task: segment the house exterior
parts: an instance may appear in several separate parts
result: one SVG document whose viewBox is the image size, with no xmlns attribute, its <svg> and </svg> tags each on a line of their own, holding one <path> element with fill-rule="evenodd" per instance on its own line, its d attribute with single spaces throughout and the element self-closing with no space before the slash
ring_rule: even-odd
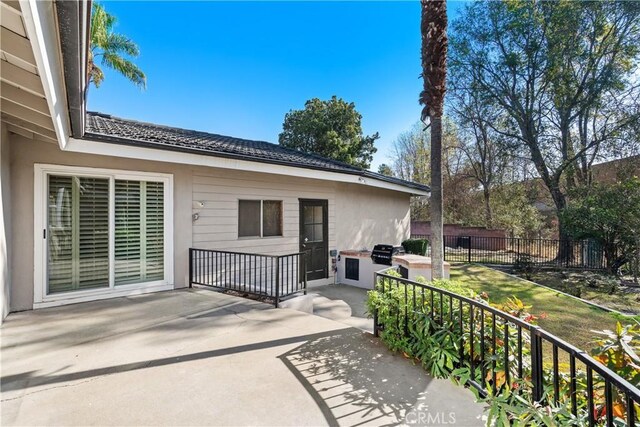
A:
<svg viewBox="0 0 640 427">
<path fill-rule="evenodd" d="M 410 235 L 409 198 L 428 195 L 429 187 L 365 171 L 342 163 L 290 150 L 269 143 L 144 123 L 86 111 L 87 66 L 90 2 L 23 0 L 19 2 L 2 0 L 2 102 L 1 167 L 2 211 L 0 229 L 0 266 L 2 317 L 11 311 L 27 310 L 91 300 L 181 288 L 189 285 L 189 248 L 195 248 L 275 255 L 303 252 L 307 255 L 306 272 L 310 285 L 334 282 L 331 254 L 333 250 L 370 248 L 377 243 L 398 244 Z"/>
</svg>

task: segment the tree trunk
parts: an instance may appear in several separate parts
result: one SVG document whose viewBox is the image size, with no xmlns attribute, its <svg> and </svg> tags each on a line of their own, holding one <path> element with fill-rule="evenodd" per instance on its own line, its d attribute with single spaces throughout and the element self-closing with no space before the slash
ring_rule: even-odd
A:
<svg viewBox="0 0 640 427">
<path fill-rule="evenodd" d="M 491 228 L 493 227 L 492 220 L 492 212 L 490 202 L 490 192 L 489 188 L 485 187 L 484 186 L 483 190 L 485 209 L 485 218 L 486 224 L 485 224 L 487 228 Z"/>
<path fill-rule="evenodd" d="M 444 278 L 444 256 L 443 233 L 443 208 L 442 185 L 442 117 L 431 116 L 430 121 L 431 125 L 430 129 L 431 135 L 431 191 L 430 206 L 431 236 L 431 255 L 432 279 L 440 279 Z"/>
<path fill-rule="evenodd" d="M 552 186 L 548 186 L 553 199 L 558 217 L 558 224 L 559 240 L 560 240 L 556 257 L 556 261 L 561 262 L 568 263 L 574 260 L 573 244 L 571 242 L 571 237 L 567 231 L 565 226 L 561 218 L 560 214 L 566 206 L 566 197 L 556 184 Z"/>
</svg>

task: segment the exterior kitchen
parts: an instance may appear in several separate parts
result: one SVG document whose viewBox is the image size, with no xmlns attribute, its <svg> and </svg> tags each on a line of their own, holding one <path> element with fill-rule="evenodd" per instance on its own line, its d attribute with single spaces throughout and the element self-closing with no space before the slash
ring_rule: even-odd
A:
<svg viewBox="0 0 640 427">
<path fill-rule="evenodd" d="M 374 289 L 374 273 L 390 268 L 395 267 L 402 277 L 412 280 L 416 280 L 420 277 L 430 281 L 432 277 L 431 258 L 423 255 L 408 253 L 402 245 L 377 244 L 370 250 L 365 249 L 359 250 L 342 250 L 337 255 L 337 275 L 338 283 L 366 289 Z M 444 262 L 445 278 L 450 278 L 450 263 Z"/>
</svg>

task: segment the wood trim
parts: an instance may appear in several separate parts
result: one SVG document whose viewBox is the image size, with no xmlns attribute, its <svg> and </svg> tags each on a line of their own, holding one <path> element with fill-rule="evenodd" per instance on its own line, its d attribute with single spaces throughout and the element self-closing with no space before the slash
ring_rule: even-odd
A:
<svg viewBox="0 0 640 427">
<path fill-rule="evenodd" d="M 5 100 L 12 101 L 20 105 L 45 115 L 49 115 L 48 106 L 45 99 L 42 97 L 37 96 L 32 93 L 23 90 L 6 82 L 2 82 L 0 85 L 0 97 Z"/>
<path fill-rule="evenodd" d="M 50 116 L 40 113 L 19 104 L 11 100 L 3 100 L 0 108 L 2 112 L 14 117 L 21 119 L 27 122 L 32 123 L 42 128 L 52 131 L 54 131 L 54 127 Z"/>
<path fill-rule="evenodd" d="M 22 61 L 35 67 L 36 63 L 35 58 L 30 43 L 28 39 L 4 27 L 0 27 L 0 41 L 1 50 L 21 60 Z"/>
<path fill-rule="evenodd" d="M 0 116 L 3 122 L 9 123 L 15 126 L 29 131 L 39 135 L 49 140 L 51 139 L 57 142 L 57 138 L 55 133 L 53 131 L 49 130 L 25 120 L 13 116 L 2 112 Z"/>
<path fill-rule="evenodd" d="M 45 97 L 45 94 L 40 77 L 32 73 L 2 59 L 0 66 L 2 69 L 1 80 L 28 92 L 40 97 Z"/>
</svg>

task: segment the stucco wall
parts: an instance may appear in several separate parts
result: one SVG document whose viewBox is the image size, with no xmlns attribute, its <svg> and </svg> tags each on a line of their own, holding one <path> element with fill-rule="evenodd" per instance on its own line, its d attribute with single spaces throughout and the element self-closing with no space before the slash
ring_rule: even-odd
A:
<svg viewBox="0 0 640 427">
<path fill-rule="evenodd" d="M 9 135 L 3 123 L 0 132 L 0 190 L 1 194 L 0 201 L 0 319 L 3 319 L 8 314 L 10 307 L 10 290 L 11 280 L 9 267 L 10 263 L 11 227 L 10 205 L 11 207 L 10 186 L 10 150 Z"/>
<path fill-rule="evenodd" d="M 351 184 L 339 183 L 336 190 L 336 228 L 338 249 L 372 249 L 375 244 L 381 243 L 397 245 L 409 237 L 410 221 L 410 198 L 409 194 Z"/>
<path fill-rule="evenodd" d="M 174 283 L 176 287 L 186 286 L 188 279 L 188 247 L 194 247 L 271 254 L 282 254 L 298 252 L 299 198 L 327 199 L 329 207 L 329 249 L 369 248 L 380 242 L 398 244 L 409 234 L 409 195 L 358 185 L 243 171 L 237 171 L 74 153 L 60 151 L 56 145 L 32 140 L 11 134 L 10 139 L 10 157 L 12 164 L 10 175 L 12 231 L 21 239 L 14 239 L 10 247 L 12 255 L 10 274 L 12 282 L 11 311 L 31 309 L 33 305 L 34 201 L 34 163 L 64 165 L 166 173 L 174 175 Z M 245 198 L 283 200 L 283 236 L 259 239 L 238 239 L 237 207 L 239 199 Z M 193 213 L 198 213 L 200 219 L 192 221 Z M 119 148 L 114 145 L 114 153 Z"/>
</svg>

